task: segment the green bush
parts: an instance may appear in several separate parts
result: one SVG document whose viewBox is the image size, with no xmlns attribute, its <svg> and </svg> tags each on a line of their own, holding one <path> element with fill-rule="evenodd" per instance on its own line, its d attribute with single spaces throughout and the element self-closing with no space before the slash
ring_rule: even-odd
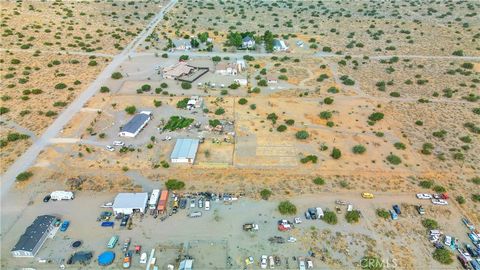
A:
<svg viewBox="0 0 480 270">
<path fill-rule="evenodd" d="M 353 210 L 351 211 L 347 211 L 345 217 L 348 223 L 357 223 L 359 221 L 360 217 L 360 212 L 357 210 Z"/>
<path fill-rule="evenodd" d="M 480 194 L 472 194 L 472 196 L 471 197 L 474 202 L 480 202 Z"/>
<path fill-rule="evenodd" d="M 323 185 L 325 184 L 325 180 L 324 179 L 320 177 L 317 177 L 313 179 L 313 183 L 317 185 Z"/>
<path fill-rule="evenodd" d="M 181 84 L 181 88 L 185 90 L 191 89 L 192 87 L 191 83 L 186 82 L 182 82 Z"/>
<path fill-rule="evenodd" d="M 405 144 L 404 144 L 400 142 L 396 142 L 394 145 L 395 148 L 399 150 L 405 150 L 406 148 Z"/>
<path fill-rule="evenodd" d="M 1 106 L 0 109 L 0 115 L 2 115 L 7 113 L 11 110 L 9 108 Z"/>
<path fill-rule="evenodd" d="M 470 180 L 475 184 L 480 185 L 480 177 L 475 177 Z"/>
<path fill-rule="evenodd" d="M 453 263 L 452 254 L 448 249 L 444 248 L 445 249 L 435 249 L 435 250 L 432 255 L 433 255 L 433 258 L 442 264 L 449 264 Z"/>
<path fill-rule="evenodd" d="M 446 191 L 445 187 L 439 185 L 435 185 L 433 188 L 434 191 L 438 193 L 442 193 L 446 192 Z"/>
<path fill-rule="evenodd" d="M 239 99 L 238 103 L 241 105 L 244 105 L 248 103 L 248 100 L 244 98 L 240 98 L 242 99 Z"/>
<path fill-rule="evenodd" d="M 332 117 L 332 113 L 329 111 L 322 111 L 319 116 L 320 116 L 321 119 L 323 119 L 327 120 L 331 118 Z"/>
<path fill-rule="evenodd" d="M 111 78 L 116 80 L 119 79 L 123 78 L 123 75 L 119 72 L 114 72 L 113 74 L 112 72 Z"/>
<path fill-rule="evenodd" d="M 155 107 L 160 107 L 162 105 L 162 101 L 159 101 L 154 99 L 153 102 Z"/>
<path fill-rule="evenodd" d="M 188 104 L 189 98 L 185 98 L 177 102 L 176 107 L 179 108 L 184 109 L 186 108 Z"/>
<path fill-rule="evenodd" d="M 381 217 L 382 218 L 387 219 L 391 216 L 390 215 L 389 211 L 386 210 L 382 208 L 378 209 L 376 211 L 377 216 Z"/>
<path fill-rule="evenodd" d="M 331 157 L 335 159 L 339 159 L 341 156 L 341 150 L 337 149 L 339 148 L 334 147 L 332 150 L 331 155 Z"/>
<path fill-rule="evenodd" d="M 217 115 L 221 115 L 225 113 L 225 110 L 223 108 L 219 108 L 214 112 L 216 116 Z"/>
<path fill-rule="evenodd" d="M 402 162 L 400 157 L 399 157 L 395 155 L 391 154 L 386 158 L 388 162 L 394 165 L 397 165 L 401 163 Z"/>
<path fill-rule="evenodd" d="M 323 100 L 325 104 L 329 105 L 333 103 L 334 101 L 334 99 L 330 97 L 325 97 L 327 98 L 323 98 L 325 99 Z"/>
<path fill-rule="evenodd" d="M 102 86 L 100 89 L 100 93 L 105 93 L 110 92 L 110 89 L 106 86 Z"/>
<path fill-rule="evenodd" d="M 277 131 L 280 132 L 282 132 L 286 130 L 288 128 L 284 125 L 280 125 L 277 127 Z"/>
<path fill-rule="evenodd" d="M 464 197 L 460 195 L 459 196 L 455 196 L 457 197 L 455 198 L 458 203 L 460 204 L 464 204 L 466 201 Z"/>
<path fill-rule="evenodd" d="M 317 163 L 318 157 L 315 155 L 309 155 L 305 156 L 306 157 L 300 159 L 300 162 L 304 164 L 309 162 L 311 161 L 313 163 Z"/>
<path fill-rule="evenodd" d="M 366 150 L 366 148 L 362 145 L 355 145 L 352 149 L 353 153 L 356 154 L 363 154 Z"/>
<path fill-rule="evenodd" d="M 374 112 L 376 113 L 372 113 L 368 118 L 369 120 L 374 121 L 378 121 L 383 119 L 384 118 L 384 114 L 379 112 Z"/>
<path fill-rule="evenodd" d="M 271 195 L 272 195 L 272 191 L 268 189 L 264 189 L 260 191 L 260 195 L 263 200 L 268 200 Z"/>
<path fill-rule="evenodd" d="M 21 182 L 21 181 L 25 181 L 29 179 L 33 176 L 33 173 L 28 171 L 26 171 L 21 173 L 16 176 L 16 181 Z"/>
<path fill-rule="evenodd" d="M 292 203 L 289 201 L 282 201 L 278 206 L 278 211 L 283 215 L 292 215 L 296 214 L 297 210 L 296 206 Z"/>
<path fill-rule="evenodd" d="M 338 221 L 336 213 L 332 211 L 326 210 L 324 212 L 323 222 L 324 221 L 328 224 L 334 225 L 338 223 Z"/>
<path fill-rule="evenodd" d="M 303 140 L 308 138 L 309 137 L 309 133 L 307 131 L 303 130 L 299 131 L 298 131 L 295 136 L 296 136 L 297 139 Z"/>
<path fill-rule="evenodd" d="M 194 122 L 194 119 L 182 117 L 180 116 L 171 116 L 169 120 L 163 128 L 163 130 L 167 130 L 172 131 L 179 129 L 181 129 L 187 127 Z"/>
<path fill-rule="evenodd" d="M 295 122 L 295 120 L 291 119 L 287 119 L 289 120 L 285 120 L 285 122 L 288 126 L 292 126 Z"/>
<path fill-rule="evenodd" d="M 183 189 L 185 187 L 185 183 L 181 181 L 174 179 L 170 179 L 164 183 L 166 184 L 165 185 L 168 190 L 176 190 Z"/>
<path fill-rule="evenodd" d="M 425 229 L 431 230 L 438 229 L 438 224 L 436 220 L 430 219 L 426 218 L 428 219 L 423 219 L 421 222 L 423 227 L 427 228 Z"/>
<path fill-rule="evenodd" d="M 125 108 L 125 110 L 128 114 L 133 115 L 136 111 L 137 110 L 135 106 L 129 106 Z"/>
<path fill-rule="evenodd" d="M 64 89 L 68 86 L 67 85 L 63 83 L 59 83 L 55 85 L 54 88 L 58 90 Z"/>
<path fill-rule="evenodd" d="M 430 188 L 433 186 L 434 182 L 431 180 L 422 180 L 424 181 L 420 181 L 419 184 L 420 187 L 429 189 Z"/>
<path fill-rule="evenodd" d="M 209 124 L 211 127 L 215 127 L 222 124 L 221 123 L 218 119 L 212 119 L 214 120 L 209 120 Z"/>
</svg>

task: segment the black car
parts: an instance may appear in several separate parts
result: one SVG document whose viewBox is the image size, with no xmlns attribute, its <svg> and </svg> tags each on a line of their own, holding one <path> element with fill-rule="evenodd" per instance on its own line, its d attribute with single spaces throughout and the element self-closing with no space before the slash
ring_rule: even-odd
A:
<svg viewBox="0 0 480 270">
<path fill-rule="evenodd" d="M 51 200 L 51 195 L 48 195 L 43 198 L 43 202 L 46 202 L 44 203 L 49 202 L 50 198 Z"/>
<path fill-rule="evenodd" d="M 126 226 L 130 216 L 129 215 L 125 215 L 122 219 L 120 226 L 124 227 L 125 226 Z"/>
<path fill-rule="evenodd" d="M 185 209 L 187 204 L 187 199 L 184 198 L 180 200 L 180 205 L 178 206 L 182 209 Z"/>
</svg>

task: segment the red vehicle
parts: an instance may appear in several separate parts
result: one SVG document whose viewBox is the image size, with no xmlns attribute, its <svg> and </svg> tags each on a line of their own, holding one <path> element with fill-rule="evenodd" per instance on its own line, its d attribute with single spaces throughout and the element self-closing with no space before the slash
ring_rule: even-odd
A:
<svg viewBox="0 0 480 270">
<path fill-rule="evenodd" d="M 159 212 L 159 213 L 163 213 L 166 209 L 168 197 L 168 190 L 162 190 L 161 194 L 160 195 L 160 199 L 158 204 L 157 209 Z"/>
<path fill-rule="evenodd" d="M 441 199 L 446 199 L 444 200 L 449 199 L 449 197 L 447 193 L 442 193 L 441 195 Z"/>
<path fill-rule="evenodd" d="M 140 254 L 141 250 L 141 246 L 140 245 L 136 245 L 135 248 L 135 254 Z"/>
<path fill-rule="evenodd" d="M 457 258 L 463 267 L 463 268 L 468 269 L 469 265 L 468 261 L 467 260 L 464 256 L 459 254 L 458 256 L 457 254 Z"/>
</svg>

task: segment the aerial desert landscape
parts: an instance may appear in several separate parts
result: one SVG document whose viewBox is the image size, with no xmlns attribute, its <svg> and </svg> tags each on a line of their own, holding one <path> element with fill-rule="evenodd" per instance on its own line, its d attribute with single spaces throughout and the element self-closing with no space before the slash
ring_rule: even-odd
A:
<svg viewBox="0 0 480 270">
<path fill-rule="evenodd" d="M 148 0 L 144 1 L 1 1 L 0 82 L 1 258 L 1 268 L 64 269 L 313 269 L 480 269 L 480 197 L 480 3 L 476 1 L 263 1 Z"/>
</svg>

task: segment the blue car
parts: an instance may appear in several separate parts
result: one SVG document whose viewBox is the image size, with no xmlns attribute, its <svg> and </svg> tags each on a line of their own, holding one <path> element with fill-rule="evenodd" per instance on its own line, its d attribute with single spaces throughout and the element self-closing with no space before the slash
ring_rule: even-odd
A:
<svg viewBox="0 0 480 270">
<path fill-rule="evenodd" d="M 395 214 L 400 215 L 401 213 L 400 207 L 397 205 L 393 205 L 393 210 L 397 213 Z"/>
<path fill-rule="evenodd" d="M 64 232 L 68 229 L 70 222 L 66 220 L 64 221 L 63 221 L 62 225 L 61 223 L 60 231 Z"/>
<path fill-rule="evenodd" d="M 398 218 L 398 217 L 397 213 L 393 210 L 389 210 L 392 220 L 397 220 Z"/>
</svg>

